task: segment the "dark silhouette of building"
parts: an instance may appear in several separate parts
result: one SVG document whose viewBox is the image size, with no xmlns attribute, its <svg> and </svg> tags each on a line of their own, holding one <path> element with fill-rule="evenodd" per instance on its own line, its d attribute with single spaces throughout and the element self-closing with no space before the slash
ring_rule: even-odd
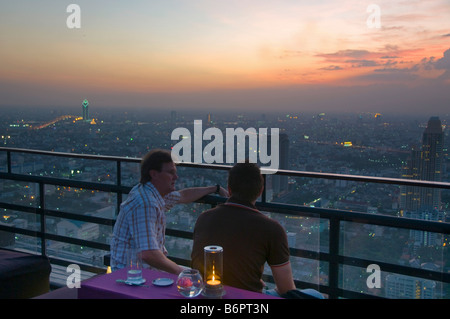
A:
<svg viewBox="0 0 450 319">
<path fill-rule="evenodd" d="M 440 119 L 437 117 L 431 117 L 423 134 L 421 149 L 413 148 L 403 175 L 404 178 L 431 181 L 442 181 L 443 150 L 444 136 Z M 441 190 L 437 188 L 432 188 L 406 186 L 402 187 L 401 209 L 411 212 L 412 211 L 426 210 L 430 211 L 435 210 L 440 210 L 441 200 Z"/>
</svg>

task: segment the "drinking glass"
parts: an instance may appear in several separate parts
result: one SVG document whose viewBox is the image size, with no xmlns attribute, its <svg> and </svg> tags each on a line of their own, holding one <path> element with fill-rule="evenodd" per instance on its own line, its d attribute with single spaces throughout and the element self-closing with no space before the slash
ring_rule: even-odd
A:
<svg viewBox="0 0 450 319">
<path fill-rule="evenodd" d="M 198 270 L 194 269 L 184 269 L 179 275 L 177 281 L 177 288 L 180 294 L 185 297 L 192 298 L 196 297 L 202 292 L 203 288 L 203 280 L 201 275 Z"/>
<path fill-rule="evenodd" d="M 134 248 L 130 248 L 127 252 L 127 279 L 126 281 L 131 284 L 141 284 L 146 281 L 145 280 L 142 276 L 142 260 L 141 255 L 138 251 L 138 250 Z"/>
</svg>

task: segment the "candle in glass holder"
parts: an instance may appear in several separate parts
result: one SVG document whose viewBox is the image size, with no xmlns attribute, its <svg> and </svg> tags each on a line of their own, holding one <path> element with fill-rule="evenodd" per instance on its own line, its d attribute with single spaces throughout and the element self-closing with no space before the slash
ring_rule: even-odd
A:
<svg viewBox="0 0 450 319">
<path fill-rule="evenodd" d="M 208 246 L 204 247 L 204 277 L 205 287 L 203 293 L 206 297 L 213 298 L 219 298 L 225 294 L 222 283 L 223 281 L 223 249 L 221 246 L 217 246 Z"/>
</svg>

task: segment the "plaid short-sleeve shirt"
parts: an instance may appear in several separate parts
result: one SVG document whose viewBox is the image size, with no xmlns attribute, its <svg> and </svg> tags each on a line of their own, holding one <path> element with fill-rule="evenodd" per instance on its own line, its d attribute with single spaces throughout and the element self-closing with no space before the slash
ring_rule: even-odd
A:
<svg viewBox="0 0 450 319">
<path fill-rule="evenodd" d="M 140 251 L 158 249 L 167 254 L 165 247 L 165 235 L 166 219 L 165 212 L 178 202 L 181 196 L 179 192 L 175 191 L 167 195 L 163 198 L 150 181 L 145 184 L 138 184 L 131 190 L 126 201 L 121 204 L 120 211 L 114 227 L 111 245 L 111 266 L 113 270 L 125 267 L 126 261 L 126 252 L 131 246 L 135 247 Z"/>
</svg>

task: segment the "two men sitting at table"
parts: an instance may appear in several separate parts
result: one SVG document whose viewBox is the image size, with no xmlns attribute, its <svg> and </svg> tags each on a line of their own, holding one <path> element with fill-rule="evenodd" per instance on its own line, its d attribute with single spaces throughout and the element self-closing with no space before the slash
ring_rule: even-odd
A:
<svg viewBox="0 0 450 319">
<path fill-rule="evenodd" d="M 259 167 L 252 163 L 238 163 L 229 171 L 228 184 L 228 192 L 219 186 L 186 188 L 175 192 L 175 183 L 178 178 L 176 166 L 169 151 L 155 150 L 148 153 L 141 161 L 141 174 L 140 183 L 133 187 L 126 200 L 122 204 L 114 227 L 111 245 L 111 269 L 115 270 L 126 267 L 127 250 L 133 247 L 140 251 L 143 261 L 154 268 L 178 275 L 184 268 L 167 258 L 167 251 L 164 246 L 166 221 L 165 214 L 175 204 L 193 202 L 210 193 L 216 193 L 224 197 L 231 195 L 227 202 L 201 214 L 196 223 L 194 231 L 194 242 L 192 254 L 192 267 L 203 273 L 203 265 L 204 247 L 212 244 L 224 247 L 224 284 L 253 291 L 261 292 L 263 288 L 262 276 L 264 265 L 267 262 L 271 269 L 275 281 L 277 294 L 281 295 L 295 289 L 289 257 L 289 250 L 285 230 L 278 222 L 267 217 L 256 209 L 255 203 L 263 190 L 263 179 Z"/>
</svg>

